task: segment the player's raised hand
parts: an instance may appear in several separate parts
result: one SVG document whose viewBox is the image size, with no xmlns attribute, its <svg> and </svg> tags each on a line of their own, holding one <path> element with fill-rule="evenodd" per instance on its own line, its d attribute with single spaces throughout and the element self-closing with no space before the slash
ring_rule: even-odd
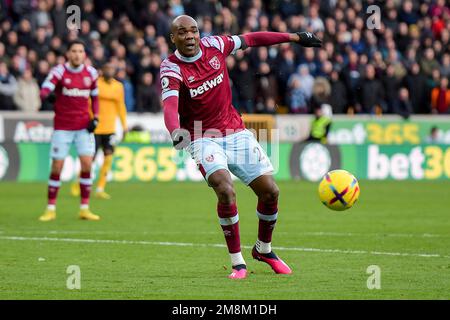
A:
<svg viewBox="0 0 450 320">
<path fill-rule="evenodd" d="M 314 34 L 310 32 L 297 32 L 298 37 L 299 35 L 299 39 L 298 43 L 303 46 L 306 47 L 321 47 L 322 45 L 322 40 L 320 39 Z"/>
<path fill-rule="evenodd" d="M 179 128 L 174 130 L 171 135 L 172 141 L 173 141 L 173 145 L 175 149 L 179 150 L 183 149 L 187 147 L 191 141 L 190 140 L 190 134 L 187 130 Z"/>
</svg>

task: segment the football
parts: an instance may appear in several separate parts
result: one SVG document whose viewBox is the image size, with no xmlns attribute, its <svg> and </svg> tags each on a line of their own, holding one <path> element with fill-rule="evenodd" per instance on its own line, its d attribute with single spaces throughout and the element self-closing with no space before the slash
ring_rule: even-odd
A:
<svg viewBox="0 0 450 320">
<path fill-rule="evenodd" d="M 356 178 L 352 174 L 345 170 L 334 170 L 327 173 L 322 179 L 319 185 L 318 191 L 319 193 L 319 197 L 322 203 L 329 208 L 336 211 L 342 211 L 351 208 L 358 199 L 360 192 L 359 184 Z"/>
</svg>

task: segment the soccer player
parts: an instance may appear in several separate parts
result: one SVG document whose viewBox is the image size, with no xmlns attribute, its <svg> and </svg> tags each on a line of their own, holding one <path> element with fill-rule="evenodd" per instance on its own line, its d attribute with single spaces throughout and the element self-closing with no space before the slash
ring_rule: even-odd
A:
<svg viewBox="0 0 450 320">
<path fill-rule="evenodd" d="M 114 77 L 116 72 L 115 66 L 111 63 L 106 63 L 102 69 L 102 76 L 98 79 L 99 99 L 99 122 L 95 132 L 96 152 L 101 147 L 104 154 L 104 161 L 100 171 L 95 196 L 102 199 L 110 199 L 110 195 L 105 192 L 105 188 L 107 181 L 107 175 L 111 168 L 113 159 L 114 147 L 117 143 L 116 132 L 116 120 L 119 116 L 124 136 L 127 131 L 127 122 L 126 120 L 127 114 L 124 97 L 124 88 L 121 82 L 117 81 Z"/>
<path fill-rule="evenodd" d="M 272 176 L 273 168 L 267 156 L 250 131 L 246 130 L 241 118 L 231 103 L 231 91 L 225 59 L 230 54 L 247 47 L 266 46 L 287 42 L 292 42 L 308 47 L 321 47 L 321 41 L 314 34 L 307 32 L 292 33 L 260 32 L 229 36 L 210 36 L 200 39 L 198 26 L 195 20 L 189 16 L 183 15 L 176 18 L 172 21 L 170 38 L 177 50 L 163 61 L 160 68 L 165 125 L 171 134 L 174 145 L 177 149 L 186 148 L 196 162 L 207 183 L 215 191 L 218 200 L 217 211 L 230 256 L 232 268 L 231 279 L 241 279 L 247 276 L 246 264 L 241 251 L 239 229 L 239 219 L 235 193 L 230 171 L 254 191 L 258 199 L 256 210 L 259 221 L 258 237 L 252 251 L 253 258 L 268 263 L 276 274 L 291 274 L 291 269 L 271 249 L 272 234 L 278 215 L 278 202 L 279 190 Z"/>
<path fill-rule="evenodd" d="M 121 123 L 124 137 L 128 131 L 126 120 L 127 114 L 124 97 L 124 88 L 121 82 L 114 79 L 116 69 L 112 62 L 103 64 L 102 73 L 98 80 L 98 95 L 99 107 L 98 124 L 94 133 L 95 139 L 95 154 L 101 147 L 104 155 L 104 160 L 99 173 L 99 177 L 95 194 L 96 198 L 110 200 L 111 196 L 105 192 L 105 188 L 107 181 L 107 176 L 112 166 L 113 158 L 114 148 L 117 143 L 116 128 L 116 119 L 119 118 Z M 73 196 L 79 196 L 80 192 L 79 182 L 76 179 L 71 186 L 71 192 Z"/>
<path fill-rule="evenodd" d="M 86 220 L 100 220 L 99 216 L 92 213 L 89 209 L 89 199 L 92 182 L 91 175 L 92 161 L 95 149 L 94 131 L 98 122 L 98 103 L 97 72 L 94 67 L 83 65 L 86 56 L 84 43 L 79 40 L 74 40 L 68 46 L 67 56 L 68 62 L 55 66 L 51 71 L 42 85 L 40 94 L 42 101 L 54 90 L 56 97 L 54 108 L 54 130 L 51 141 L 50 157 L 52 158 L 51 171 L 48 187 L 48 204 L 44 214 L 38 220 L 43 221 L 50 221 L 56 219 L 56 202 L 58 191 L 61 185 L 60 176 L 66 157 L 73 142 L 74 143 L 81 163 L 80 186 L 81 201 L 79 217 Z M 91 118 L 89 110 L 89 100 L 90 98 L 93 118 Z"/>
</svg>

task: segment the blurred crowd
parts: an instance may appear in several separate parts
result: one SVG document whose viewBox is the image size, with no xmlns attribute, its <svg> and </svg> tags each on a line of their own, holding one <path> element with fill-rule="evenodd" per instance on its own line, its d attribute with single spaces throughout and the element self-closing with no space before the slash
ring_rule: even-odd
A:
<svg viewBox="0 0 450 320">
<path fill-rule="evenodd" d="M 174 49 L 169 37 L 171 19 L 181 14 L 189 14 L 198 21 L 202 36 L 225 34 L 238 34 L 255 31 L 276 31 L 283 32 L 312 31 L 324 40 L 324 47 L 315 49 L 286 44 L 270 47 L 250 48 L 227 58 L 233 92 L 233 103 L 242 113 L 312 113 L 315 108 L 324 104 L 330 105 L 334 113 L 366 113 L 375 114 L 398 113 L 406 118 L 411 114 L 450 113 L 450 7 L 446 0 L 405 1 L 395 0 L 380 1 L 308 0 L 245 1 L 231 0 L 171 0 L 167 1 L 145 0 L 85 0 L 75 1 L 53 0 L 0 0 L 0 110 L 51 110 L 51 103 L 41 104 L 38 97 L 39 87 L 53 65 L 63 62 L 67 43 L 78 37 L 87 42 L 88 63 L 100 68 L 108 60 L 117 66 L 117 79 L 124 83 L 127 109 L 131 112 L 161 112 L 159 65 Z M 80 30 L 68 30 L 67 23 L 69 15 L 66 11 L 71 4 L 81 7 Z M 378 5 L 380 15 L 373 9 L 372 5 Z"/>
</svg>

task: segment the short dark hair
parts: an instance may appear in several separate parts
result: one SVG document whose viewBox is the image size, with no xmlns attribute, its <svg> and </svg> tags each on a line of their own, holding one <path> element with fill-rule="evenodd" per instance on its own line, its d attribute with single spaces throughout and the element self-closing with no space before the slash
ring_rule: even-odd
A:
<svg viewBox="0 0 450 320">
<path fill-rule="evenodd" d="M 70 50 L 73 45 L 79 44 L 83 46 L 85 48 L 86 46 L 83 40 L 79 39 L 74 40 L 70 41 L 67 47 L 67 50 Z"/>
</svg>

